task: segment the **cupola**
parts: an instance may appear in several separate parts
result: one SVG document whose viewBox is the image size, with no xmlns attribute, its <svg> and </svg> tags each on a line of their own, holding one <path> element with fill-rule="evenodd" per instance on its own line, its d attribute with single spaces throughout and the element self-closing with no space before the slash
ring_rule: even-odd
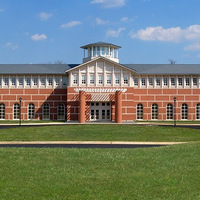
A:
<svg viewBox="0 0 200 200">
<path fill-rule="evenodd" d="M 98 57 L 106 57 L 106 58 L 116 62 L 119 63 L 118 53 L 118 49 L 122 47 L 109 43 L 102 42 L 98 42 L 96 43 L 92 43 L 81 47 L 83 50 L 84 48 L 84 54 L 83 63 L 87 62 Z"/>
</svg>

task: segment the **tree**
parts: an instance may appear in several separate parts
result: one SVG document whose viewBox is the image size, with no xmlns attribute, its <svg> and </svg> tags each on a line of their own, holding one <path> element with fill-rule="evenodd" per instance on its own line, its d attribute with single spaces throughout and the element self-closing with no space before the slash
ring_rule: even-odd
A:
<svg viewBox="0 0 200 200">
<path fill-rule="evenodd" d="M 176 61 L 173 59 L 169 59 L 170 64 L 176 64 Z"/>
</svg>

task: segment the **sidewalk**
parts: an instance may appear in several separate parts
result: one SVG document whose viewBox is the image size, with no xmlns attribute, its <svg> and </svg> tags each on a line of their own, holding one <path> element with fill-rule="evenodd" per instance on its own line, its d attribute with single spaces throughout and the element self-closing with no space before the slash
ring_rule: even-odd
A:
<svg viewBox="0 0 200 200">
<path fill-rule="evenodd" d="M 0 144 L 107 144 L 120 145 L 124 144 L 122 145 L 170 145 L 181 144 L 188 143 L 186 142 L 140 142 L 118 141 L 0 141 Z"/>
<path fill-rule="evenodd" d="M 36 123 L 21 123 L 21 126 L 39 126 L 62 125 L 99 125 L 103 124 L 114 125 L 141 125 L 158 126 L 174 126 L 174 124 L 172 123 L 165 122 L 161 123 L 151 122 L 137 122 L 133 121 L 129 122 L 123 122 L 120 124 L 113 122 L 92 122 L 80 123 L 77 121 L 70 121 L 68 122 L 45 122 L 40 123 L 34 122 Z M 181 124 L 177 123 L 176 126 L 200 126 L 200 124 L 191 124 L 185 123 Z M 3 122 L 0 126 L 19 126 L 19 123 L 15 123 L 11 124 L 7 123 L 3 124 Z"/>
</svg>

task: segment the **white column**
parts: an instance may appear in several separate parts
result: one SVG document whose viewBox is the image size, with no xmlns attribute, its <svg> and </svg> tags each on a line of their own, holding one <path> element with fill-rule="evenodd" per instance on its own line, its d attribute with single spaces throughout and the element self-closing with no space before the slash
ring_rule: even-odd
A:
<svg viewBox="0 0 200 200">
<path fill-rule="evenodd" d="M 38 88 L 42 87 L 41 86 L 41 82 L 40 78 L 41 78 L 39 74 L 38 76 Z"/>
<path fill-rule="evenodd" d="M 90 80 L 89 67 L 87 64 L 86 71 L 86 85 L 89 86 Z"/>
<path fill-rule="evenodd" d="M 45 87 L 46 89 L 48 86 L 48 78 L 46 74 L 46 81 L 45 84 L 46 82 Z"/>
<path fill-rule="evenodd" d="M 111 81 L 112 85 L 113 87 L 115 83 L 115 78 L 114 65 L 112 67 L 112 78 L 111 80 L 112 82 Z"/>
<path fill-rule="evenodd" d="M 123 86 L 124 85 L 123 74 L 123 70 L 121 68 L 120 73 L 120 78 L 121 76 L 120 82 L 121 84 L 119 85 Z"/>
<path fill-rule="evenodd" d="M 95 86 L 97 86 L 98 79 L 97 75 L 98 77 L 97 68 L 97 62 L 98 64 L 97 60 L 96 63 L 94 71 L 94 77 L 95 81 L 94 79 L 95 83 Z"/>
<path fill-rule="evenodd" d="M 91 48 L 91 57 L 93 57 L 93 45 Z"/>
<path fill-rule="evenodd" d="M 171 76 L 168 77 L 168 83 L 170 89 L 171 87 Z"/>
<path fill-rule="evenodd" d="M 81 76 L 80 67 L 78 70 L 78 86 L 82 85 L 81 84 Z"/>
</svg>

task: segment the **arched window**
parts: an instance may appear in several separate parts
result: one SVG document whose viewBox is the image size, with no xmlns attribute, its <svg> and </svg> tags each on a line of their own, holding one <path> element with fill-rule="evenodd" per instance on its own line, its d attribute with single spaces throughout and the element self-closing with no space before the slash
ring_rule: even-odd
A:
<svg viewBox="0 0 200 200">
<path fill-rule="evenodd" d="M 43 106 L 43 120 L 49 120 L 50 118 L 50 108 L 48 103 L 45 103 Z"/>
<path fill-rule="evenodd" d="M 157 120 L 158 118 L 158 105 L 156 104 L 152 104 L 152 120 Z"/>
<path fill-rule="evenodd" d="M 182 104 L 181 111 L 182 109 L 181 115 L 182 113 L 182 120 L 184 120 L 188 119 L 188 108 L 187 104 L 183 103 L 185 104 Z"/>
<path fill-rule="evenodd" d="M 166 116 L 167 114 L 167 120 L 173 120 L 173 105 L 169 103 L 168 105 L 167 103 L 167 111 Z"/>
<path fill-rule="evenodd" d="M 138 105 L 137 103 L 137 120 L 142 120 L 143 118 L 143 105 L 139 103 Z"/>
<path fill-rule="evenodd" d="M 59 104 L 57 109 L 58 113 L 57 112 L 58 116 L 57 119 L 60 120 L 65 120 L 65 105 L 61 103 L 62 104 Z"/>
<path fill-rule="evenodd" d="M 5 119 L 5 106 L 2 102 L 0 105 L 0 119 Z"/>
<path fill-rule="evenodd" d="M 30 103 L 28 106 L 28 119 L 31 120 L 35 119 L 35 107 L 33 103 Z"/>
<path fill-rule="evenodd" d="M 19 119 L 20 117 L 20 105 L 17 103 L 13 105 L 13 119 Z"/>
<path fill-rule="evenodd" d="M 200 103 L 198 103 L 196 107 L 196 119 L 199 120 L 200 118 Z"/>
</svg>

